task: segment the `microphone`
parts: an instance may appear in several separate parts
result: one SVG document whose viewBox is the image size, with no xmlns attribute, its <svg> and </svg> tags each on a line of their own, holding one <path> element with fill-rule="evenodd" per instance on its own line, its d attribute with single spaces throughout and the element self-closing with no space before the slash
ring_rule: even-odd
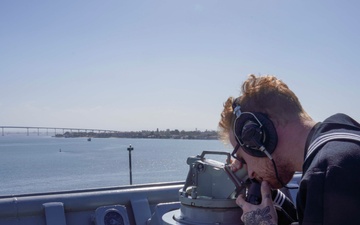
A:
<svg viewBox="0 0 360 225">
<path fill-rule="evenodd" d="M 261 193 L 261 185 L 257 180 L 253 179 L 252 178 L 250 186 L 248 187 L 247 194 L 245 200 L 250 203 L 255 205 L 259 205 L 260 204 L 262 200 Z"/>
</svg>

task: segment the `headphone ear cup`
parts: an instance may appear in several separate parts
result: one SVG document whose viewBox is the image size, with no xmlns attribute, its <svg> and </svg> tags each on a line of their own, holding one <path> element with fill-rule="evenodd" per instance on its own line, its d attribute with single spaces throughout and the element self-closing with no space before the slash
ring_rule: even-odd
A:
<svg viewBox="0 0 360 225">
<path fill-rule="evenodd" d="M 274 151 L 277 145 L 278 139 L 277 133 L 275 127 L 273 123 L 265 114 L 259 113 L 254 113 L 254 114 L 262 124 L 263 126 L 263 131 L 264 131 L 266 136 L 264 144 L 264 146 L 270 155 L 271 154 L 274 152 Z"/>
<path fill-rule="evenodd" d="M 242 141 L 244 145 L 242 146 L 245 152 L 253 156 L 258 157 L 266 157 L 268 156 L 259 149 L 262 144 L 271 155 L 273 153 L 277 144 L 277 135 L 276 130 L 272 122 L 265 114 L 259 113 L 243 113 L 236 121 L 235 125 L 235 129 L 234 131 L 236 136 Z M 255 147 L 246 147 L 249 146 L 253 146 L 255 142 Z M 262 125 L 261 129 L 259 121 Z M 249 126 L 246 128 L 244 129 L 244 126 Z"/>
</svg>

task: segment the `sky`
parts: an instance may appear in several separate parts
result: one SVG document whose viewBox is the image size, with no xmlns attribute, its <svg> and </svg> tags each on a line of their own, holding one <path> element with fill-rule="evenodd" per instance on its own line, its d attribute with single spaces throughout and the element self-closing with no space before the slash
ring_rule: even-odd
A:
<svg viewBox="0 0 360 225">
<path fill-rule="evenodd" d="M 0 8 L 0 126 L 38 126 L 101 129 L 128 131 L 177 129 L 182 130 L 216 130 L 223 104 L 229 96 L 239 97 L 241 84 L 249 74 L 264 75 L 275 75 L 286 83 L 297 95 L 306 111 L 318 122 L 333 114 L 339 112 L 348 114 L 355 119 L 360 120 L 359 88 L 360 82 L 360 12 L 360 2 L 355 0 L 340 1 L 336 0 L 289 0 L 285 1 L 269 0 L 118 0 L 97 1 L 91 0 L 34 1 L 1 0 Z"/>
</svg>

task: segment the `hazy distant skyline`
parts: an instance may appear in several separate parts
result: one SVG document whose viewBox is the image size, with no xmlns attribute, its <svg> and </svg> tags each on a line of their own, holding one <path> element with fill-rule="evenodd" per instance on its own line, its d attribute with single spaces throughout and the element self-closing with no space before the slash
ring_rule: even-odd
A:
<svg viewBox="0 0 360 225">
<path fill-rule="evenodd" d="M 166 129 L 191 130 L 216 130 L 223 103 L 229 96 L 238 96 L 241 84 L 250 73 L 277 75 L 297 94 L 305 109 L 314 119 L 320 121 L 337 112 L 346 113 L 360 121 L 360 108 L 358 103 L 360 78 L 359 74 L 360 28 L 359 2 L 354 0 L 348 1 L 250 1 L 234 0 L 226 1 L 212 0 L 92 1 L 29 1 L 5 0 L 0 2 L 0 125 L 62 127 L 73 127 L 127 131 Z"/>
</svg>

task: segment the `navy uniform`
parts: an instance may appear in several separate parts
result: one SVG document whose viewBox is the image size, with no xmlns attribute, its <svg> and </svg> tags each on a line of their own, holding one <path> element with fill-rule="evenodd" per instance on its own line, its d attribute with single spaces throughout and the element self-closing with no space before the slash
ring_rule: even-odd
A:
<svg viewBox="0 0 360 225">
<path fill-rule="evenodd" d="M 303 173 L 297 198 L 297 207 L 299 219 L 299 223 L 305 225 L 316 225 L 320 224 L 329 225 L 343 225 L 360 224 L 360 124 L 345 114 L 336 114 L 315 125 L 308 136 L 305 148 L 305 160 L 303 166 Z"/>
</svg>

